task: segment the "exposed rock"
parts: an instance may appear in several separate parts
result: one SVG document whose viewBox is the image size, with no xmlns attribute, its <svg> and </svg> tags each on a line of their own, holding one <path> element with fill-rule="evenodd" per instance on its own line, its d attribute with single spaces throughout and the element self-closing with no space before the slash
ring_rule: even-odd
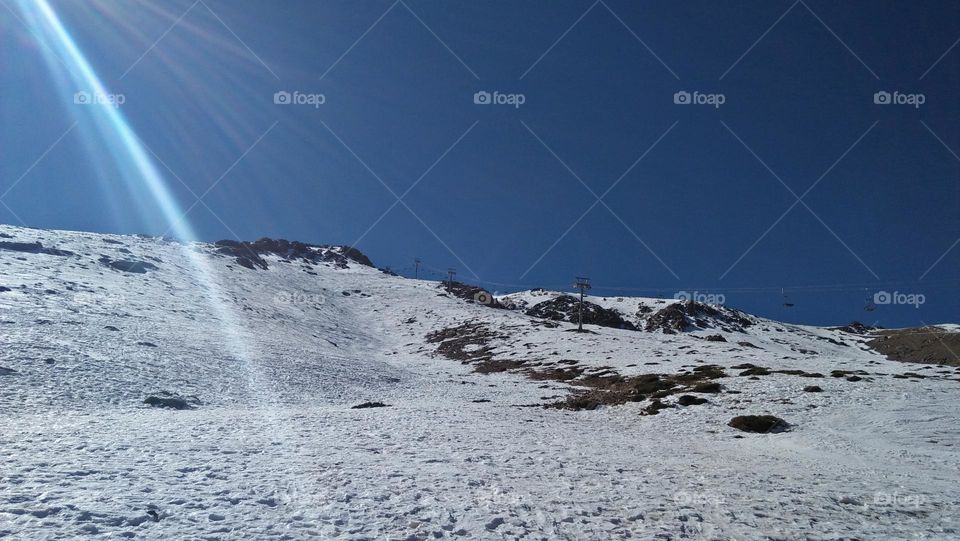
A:
<svg viewBox="0 0 960 541">
<path fill-rule="evenodd" d="M 493 357 L 493 347 L 488 344 L 493 339 L 501 336 L 490 330 L 484 323 L 473 322 L 428 333 L 425 338 L 427 343 L 439 344 L 436 351 L 445 357 L 467 363 L 492 361 Z"/>
<path fill-rule="evenodd" d="M 136 260 L 113 260 L 105 255 L 99 258 L 99 263 L 119 271 L 133 273 L 143 274 L 150 270 L 157 270 L 158 267 L 148 262 Z"/>
<path fill-rule="evenodd" d="M 682 406 L 699 405 L 709 402 L 707 401 L 709 400 L 702 398 L 691 395 L 682 395 L 677 399 L 677 403 Z"/>
<path fill-rule="evenodd" d="M 667 404 L 657 399 L 653 399 L 647 407 L 643 409 L 643 413 L 647 415 L 654 415 L 658 414 L 660 410 L 674 408 L 675 406 L 671 404 Z"/>
<path fill-rule="evenodd" d="M 717 328 L 727 332 L 744 332 L 746 327 L 750 326 L 754 323 L 740 311 L 722 307 L 718 307 L 694 301 L 675 302 L 648 317 L 646 323 L 645 330 L 650 332 L 661 331 L 667 334 L 712 328 Z"/>
<path fill-rule="evenodd" d="M 717 393 L 721 392 L 722 388 L 721 384 L 716 382 L 703 382 L 697 384 L 690 389 L 691 392 L 702 393 Z"/>
<path fill-rule="evenodd" d="M 721 335 L 710 335 L 706 337 L 705 338 L 706 341 L 715 342 L 727 342 L 727 340 Z"/>
<path fill-rule="evenodd" d="M 821 387 L 814 385 L 810 385 L 812 386 L 807 386 L 803 388 L 804 393 L 805 392 L 814 392 L 816 393 L 823 392 L 823 390 Z"/>
<path fill-rule="evenodd" d="M 847 325 L 835 328 L 837 330 L 851 334 L 862 335 L 866 334 L 879 328 L 866 325 L 858 321 L 854 321 Z"/>
<path fill-rule="evenodd" d="M 573 323 L 578 322 L 579 298 L 567 295 L 562 295 L 553 299 L 541 302 L 526 310 L 525 313 L 529 316 L 556 321 L 565 321 Z M 622 318 L 621 314 L 615 310 L 604 308 L 594 303 L 583 301 L 583 323 L 588 324 L 621 329 L 637 330 L 634 325 Z"/>
<path fill-rule="evenodd" d="M 52 248 L 45 248 L 40 242 L 26 243 L 20 242 L 0 241 L 0 250 L 4 250 L 20 252 L 60 256 L 73 256 L 75 253 L 65 250 L 60 250 Z"/>
<path fill-rule="evenodd" d="M 303 261 L 309 263 L 317 263 L 322 262 L 331 264 L 337 268 L 347 268 L 350 261 L 369 267 L 375 267 L 370 259 L 356 248 L 344 246 L 314 245 L 282 239 L 271 239 L 265 237 L 253 242 L 230 240 L 220 240 L 215 243 L 218 253 L 235 257 L 238 264 L 248 269 L 267 269 L 269 264 L 260 256 L 265 255 L 275 255 L 286 261 Z"/>
<path fill-rule="evenodd" d="M 474 303 L 496 308 L 506 308 L 490 292 L 483 288 L 454 281 L 455 282 L 443 282 L 441 287 L 454 296 Z"/>
<path fill-rule="evenodd" d="M 734 417 L 727 425 L 741 431 L 757 433 L 767 433 L 784 431 L 790 426 L 783 419 L 770 415 L 747 415 Z"/>
<path fill-rule="evenodd" d="M 372 408 L 391 407 L 385 403 L 379 402 L 365 402 L 351 407 L 351 409 L 365 409 Z"/>
<path fill-rule="evenodd" d="M 200 400 L 194 396 L 190 396 L 184 397 L 177 394 L 166 391 L 162 391 L 156 395 L 152 395 L 147 397 L 144 401 L 144 403 L 153 407 L 180 410 L 185 410 L 192 409 L 201 404 Z"/>
<path fill-rule="evenodd" d="M 739 374 L 741 376 L 765 376 L 771 374 L 770 370 L 763 367 L 756 366 L 749 368 Z"/>
</svg>

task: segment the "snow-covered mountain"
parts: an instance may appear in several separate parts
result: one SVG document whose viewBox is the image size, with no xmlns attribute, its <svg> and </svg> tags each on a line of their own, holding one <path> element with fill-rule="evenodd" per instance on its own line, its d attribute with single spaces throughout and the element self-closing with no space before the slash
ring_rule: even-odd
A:
<svg viewBox="0 0 960 541">
<path fill-rule="evenodd" d="M 478 288 L 403 278 L 378 270 L 357 250 L 265 239 L 252 243 L 187 244 L 156 238 L 0 227 L 0 535 L 18 539 L 68 539 L 94 535 L 154 539 L 611 539 L 960 539 L 956 518 L 960 495 L 960 368 L 893 361 L 874 349 L 878 334 L 862 327 L 826 328 L 785 324 L 722 307 L 664 299 L 588 297 L 586 333 L 576 333 L 568 294 L 537 290 L 493 298 Z M 784 421 L 769 433 L 749 433 L 727 426 L 734 416 L 770 414 Z"/>
</svg>

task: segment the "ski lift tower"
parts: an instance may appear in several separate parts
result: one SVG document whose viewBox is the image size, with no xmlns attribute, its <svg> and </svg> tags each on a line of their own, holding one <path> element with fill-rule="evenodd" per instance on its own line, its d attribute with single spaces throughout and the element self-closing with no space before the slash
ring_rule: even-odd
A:
<svg viewBox="0 0 960 541">
<path fill-rule="evenodd" d="M 576 283 L 574 287 L 578 288 L 580 292 L 578 315 L 578 332 L 583 332 L 582 322 L 583 310 L 584 291 L 591 289 L 589 278 L 583 277 L 576 277 Z"/>
</svg>

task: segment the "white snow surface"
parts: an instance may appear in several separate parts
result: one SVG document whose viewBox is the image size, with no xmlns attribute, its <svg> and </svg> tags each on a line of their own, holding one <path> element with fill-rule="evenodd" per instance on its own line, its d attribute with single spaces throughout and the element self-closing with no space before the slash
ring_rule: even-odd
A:
<svg viewBox="0 0 960 541">
<path fill-rule="evenodd" d="M 592 327 L 593 334 L 571 333 L 571 323 L 549 328 L 518 310 L 500 310 L 457 299 L 432 282 L 398 278 L 352 262 L 347 269 L 265 256 L 269 270 L 248 270 L 206 244 L 184 244 L 153 238 L 0 227 L 0 242 L 35 242 L 75 255 L 0 251 L 0 314 L 0 536 L 15 539 L 133 538 L 148 539 L 960 539 L 960 372 L 953 368 L 893 362 L 862 346 L 864 338 L 825 328 L 785 324 L 760 318 L 743 333 L 701 331 L 673 335 Z M 706 362 L 728 368 L 722 394 L 704 395 L 710 403 L 641 416 L 642 402 L 574 412 L 537 407 L 561 399 L 577 388 L 558 381 L 535 381 L 515 372 L 485 375 L 438 354 L 427 333 L 475 321 L 503 335 L 492 343 L 497 358 L 549 363 L 568 359 L 595 373 L 675 373 Z M 743 434 L 726 425 L 733 415 L 774 414 L 792 424 L 789 431 L 773 434 Z M 142 400 L 163 390 L 198 397 L 203 404 L 192 410 L 151 409 Z M 744 363 L 825 373 L 825 379 L 776 374 L 751 380 L 728 367 Z M 674 300 L 590 298 L 632 317 L 641 302 L 658 310 Z M 120 272 L 98 262 L 101 257 L 150 262 L 158 268 L 143 273 Z M 868 371 L 858 383 L 828 376 L 835 369 Z M 524 292 L 510 296 L 531 305 L 558 293 Z M 384 401 L 390 408 L 350 409 L 365 401 Z M 723 334 L 727 342 L 705 341 L 708 334 Z M 802 392 L 811 383 L 823 387 L 823 393 Z M 927 378 L 892 378 L 903 373 L 921 373 Z"/>
</svg>

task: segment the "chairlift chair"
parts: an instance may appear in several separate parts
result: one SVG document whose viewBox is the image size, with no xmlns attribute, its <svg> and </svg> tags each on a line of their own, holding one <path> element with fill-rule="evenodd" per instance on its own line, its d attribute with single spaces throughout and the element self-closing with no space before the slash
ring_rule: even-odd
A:
<svg viewBox="0 0 960 541">
<path fill-rule="evenodd" d="M 783 287 L 781 291 L 781 292 L 783 299 L 783 306 L 787 308 L 791 308 L 794 307 L 794 303 L 790 302 L 789 296 L 784 292 Z"/>
</svg>

